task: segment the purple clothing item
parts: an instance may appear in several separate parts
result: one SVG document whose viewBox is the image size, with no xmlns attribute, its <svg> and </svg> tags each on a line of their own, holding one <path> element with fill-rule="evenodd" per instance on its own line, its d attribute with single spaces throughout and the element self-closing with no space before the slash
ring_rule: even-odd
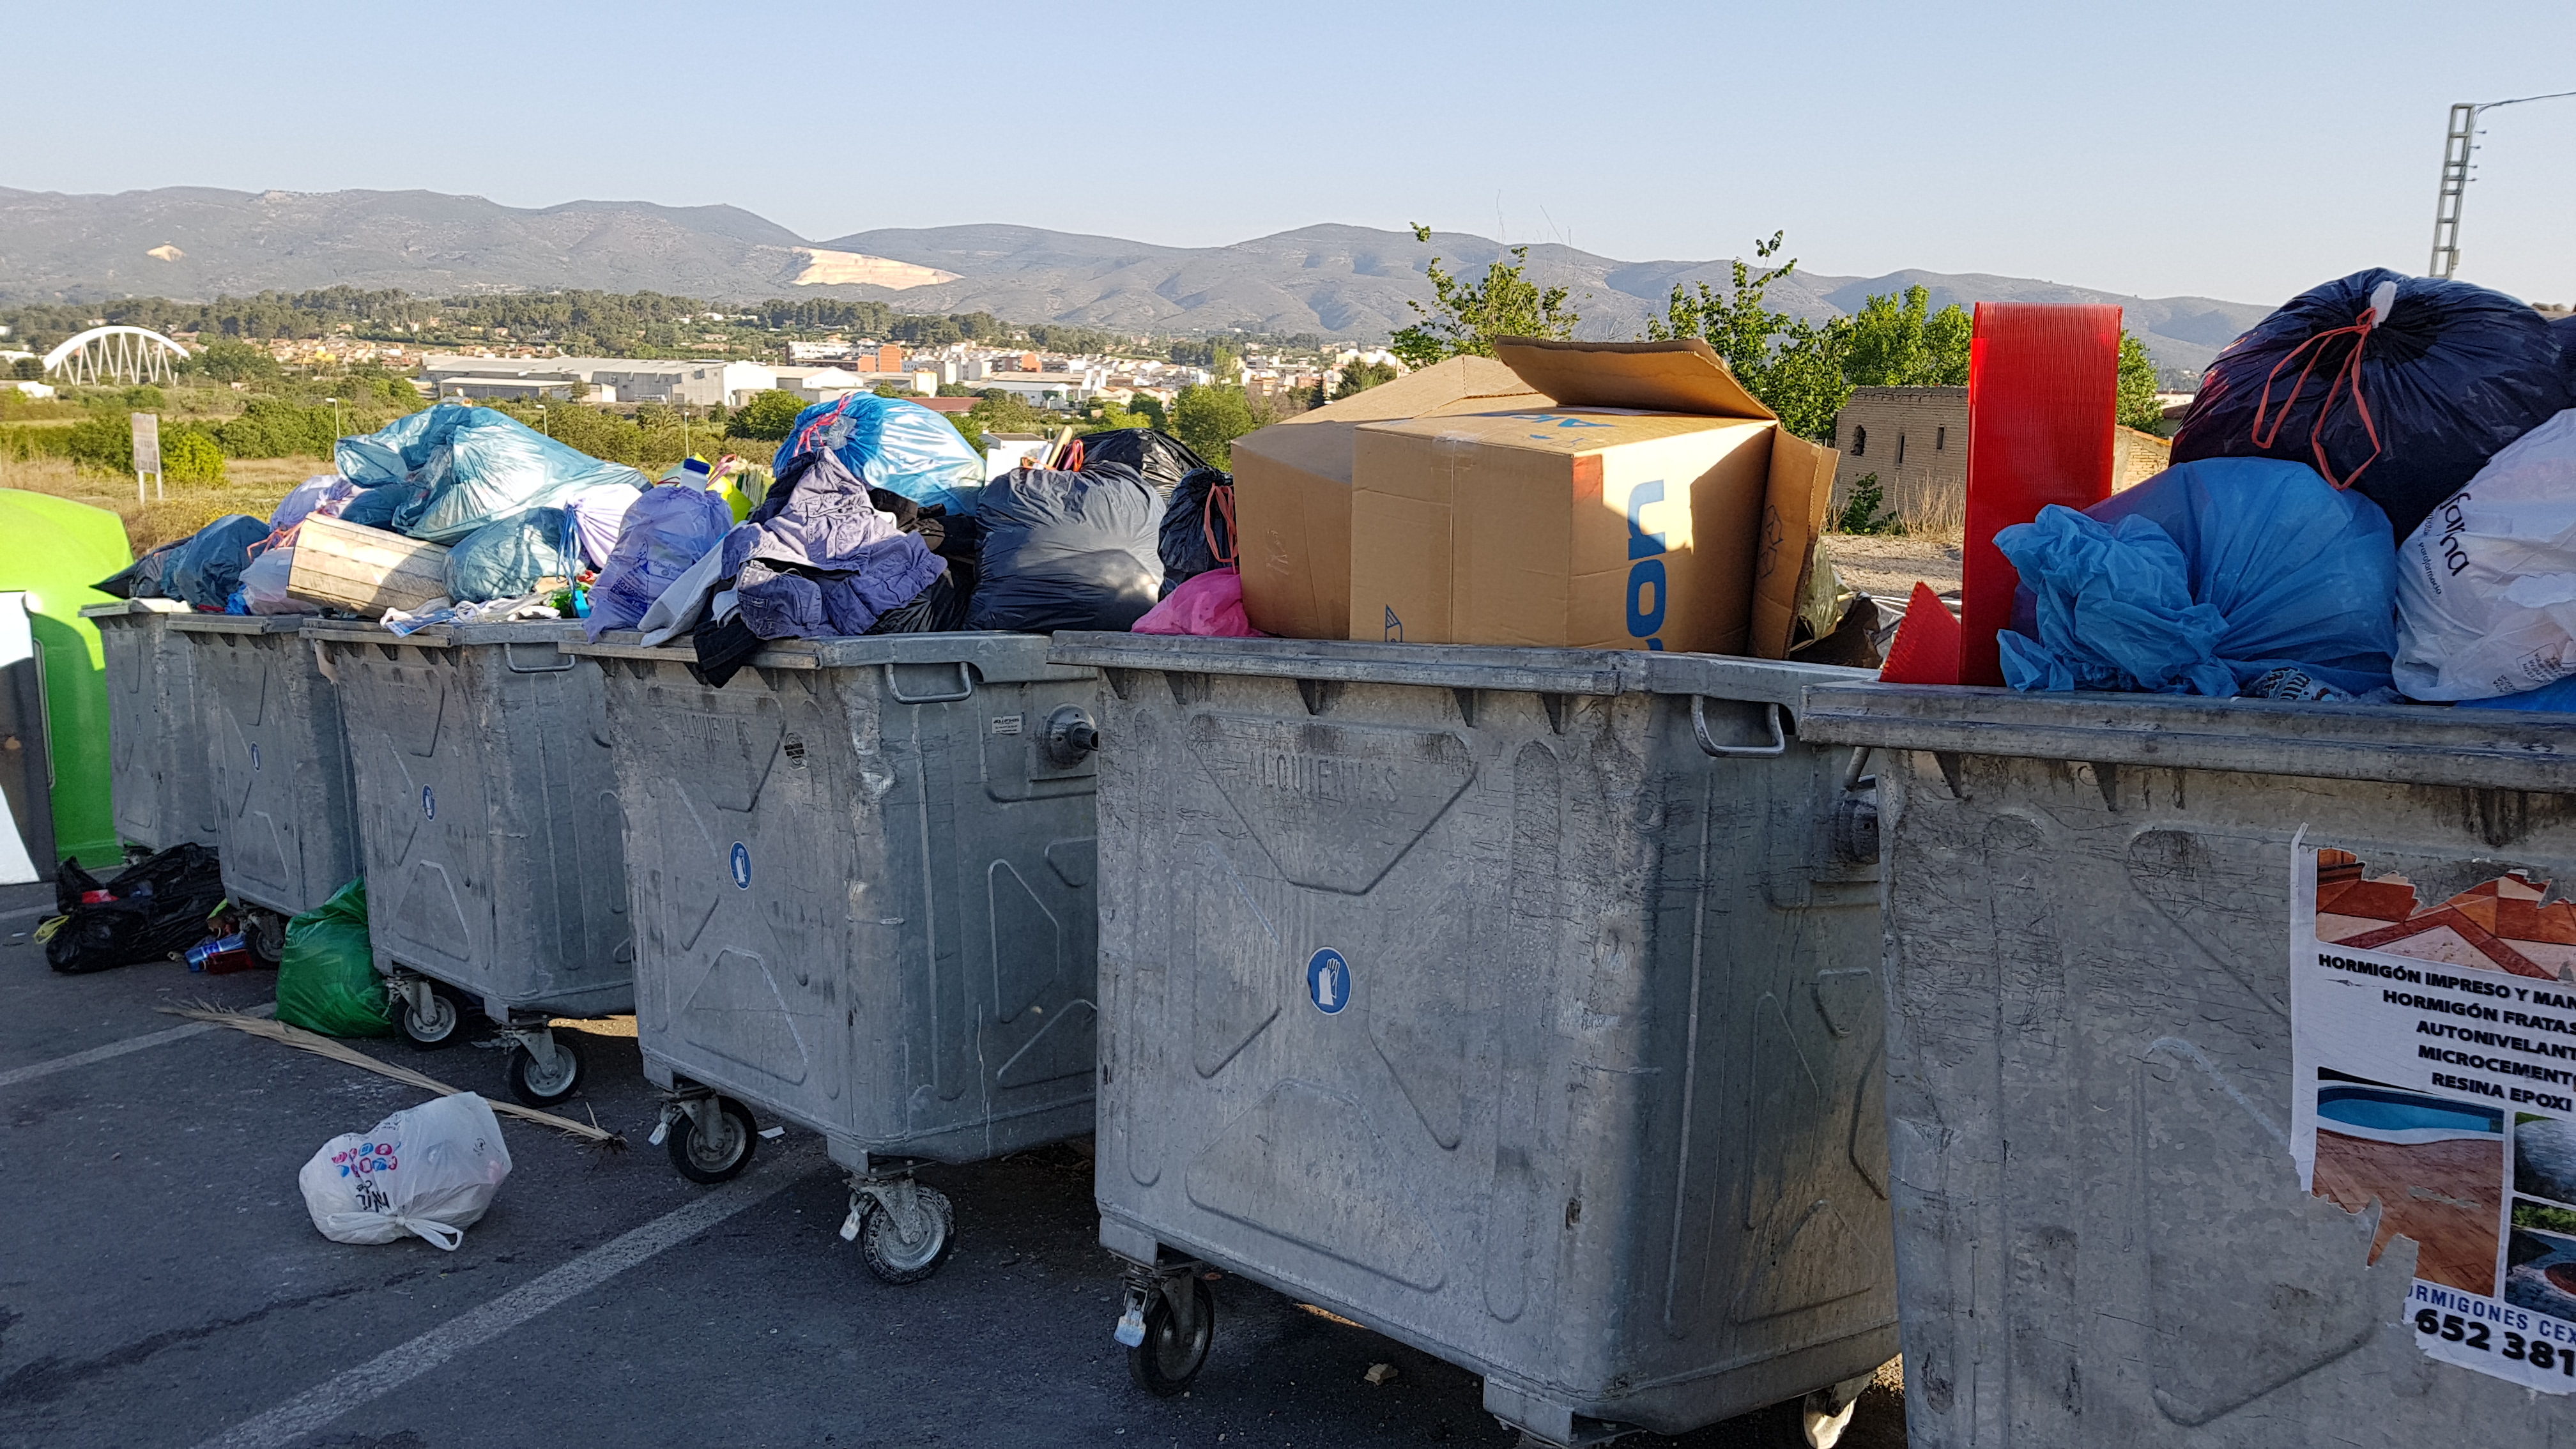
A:
<svg viewBox="0 0 2576 1449">
<path fill-rule="evenodd" d="M 864 635 L 884 613 L 907 604 L 945 570 L 945 563 L 915 535 L 900 532 L 894 518 L 870 505 L 866 484 L 830 453 L 819 453 L 780 480 L 792 494 L 769 516 L 739 527 L 726 537 L 723 572 L 732 576 L 744 624 L 761 638 Z"/>
</svg>

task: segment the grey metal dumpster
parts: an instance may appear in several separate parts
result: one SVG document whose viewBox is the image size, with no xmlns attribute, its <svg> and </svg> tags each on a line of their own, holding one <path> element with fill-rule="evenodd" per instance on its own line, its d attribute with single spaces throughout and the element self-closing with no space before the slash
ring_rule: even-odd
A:
<svg viewBox="0 0 2576 1449">
<path fill-rule="evenodd" d="M 1864 686 L 1808 691 L 1804 736 L 1875 749 L 1887 877 L 1888 1085 L 1909 1430 L 1915 1449 L 2013 1445 L 2246 1446 L 2576 1445 L 2576 1301 L 2544 1270 L 2576 1258 L 2567 1068 L 2570 996 L 2576 912 L 2555 897 L 2576 875 L 2576 720 L 2499 712 Z M 2293 1163 L 2304 1138 L 2314 1156 L 2314 1195 Z"/>
<path fill-rule="evenodd" d="M 1060 634 L 1053 658 L 1101 668 L 1101 1074 L 1096 1188 L 1103 1244 L 1131 1265 L 1121 1337 L 1140 1385 L 1175 1393 L 1205 1362 L 1214 1311 L 1199 1265 L 1236 1272 L 1484 1374 L 1486 1409 L 1547 1443 L 1594 1443 L 1634 1429 L 1676 1432 L 1808 1394 L 1812 1438 L 1830 1443 L 1867 1375 L 1897 1351 L 1879 1079 L 1878 889 L 1864 788 L 1843 778 L 1847 758 L 1796 737 L 1800 688 L 1854 671 L 1670 654 Z"/>
<path fill-rule="evenodd" d="M 579 1087 L 583 1062 L 571 1039 L 548 1029 L 550 1017 L 603 1017 L 633 1010 L 633 940 L 620 824 L 598 666 L 564 650 L 583 636 L 576 622 L 442 624 L 400 638 L 376 623 L 318 622 L 311 629 L 339 683 L 366 855 L 370 929 L 377 966 L 391 983 L 399 1031 L 421 1048 L 445 1047 L 462 1038 L 463 1006 L 478 1005 L 512 1046 L 507 1066 L 509 1089 L 530 1106 L 562 1101 Z"/>
<path fill-rule="evenodd" d="M 916 1161 L 971 1162 L 1086 1133 L 1092 1126 L 1094 908 L 1093 769 L 1088 748 L 1094 673 L 1050 664 L 1039 635 L 960 633 L 774 641 L 719 689 L 692 678 L 690 647 L 643 648 L 626 632 L 585 648 L 604 668 L 640 937 L 636 974 L 639 1036 L 648 1076 L 674 1095 L 660 1132 L 679 1171 L 699 1181 L 723 1180 L 746 1165 L 755 1142 L 752 1109 L 816 1130 L 851 1176 L 850 1235 L 877 1276 L 900 1283 L 928 1277 L 948 1256 L 953 1218 L 945 1197 L 912 1179 Z"/>
<path fill-rule="evenodd" d="M 99 630 L 108 691 L 113 822 L 120 839 L 154 852 L 186 842 L 217 844 L 216 799 L 206 730 L 196 693 L 194 645 L 168 627 L 171 616 L 190 613 L 186 604 L 167 599 L 137 599 L 85 607 L 79 612 Z"/>
<path fill-rule="evenodd" d="M 339 693 L 320 668 L 302 618 L 193 614 L 169 615 L 167 627 L 191 644 L 195 689 L 207 735 L 216 805 L 216 841 L 225 889 L 236 905 L 250 907 L 250 938 L 257 953 L 274 962 L 283 943 L 283 919 L 314 909 L 360 874 L 362 867 Z"/>
</svg>

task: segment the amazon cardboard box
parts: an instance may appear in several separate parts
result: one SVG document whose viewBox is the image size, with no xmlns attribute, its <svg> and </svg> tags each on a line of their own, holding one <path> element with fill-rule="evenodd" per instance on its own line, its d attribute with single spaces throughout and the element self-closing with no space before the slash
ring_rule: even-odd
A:
<svg viewBox="0 0 2576 1449">
<path fill-rule="evenodd" d="M 1780 429 L 1774 415 L 1742 388 L 1706 343 L 1497 343 L 1498 357 L 1552 404 L 1363 423 L 1354 430 L 1349 639 L 1542 647 L 1629 648 L 1785 657 L 1803 570 L 1822 526 L 1837 455 Z"/>
<path fill-rule="evenodd" d="M 1509 368 L 1491 359 L 1469 356 L 1447 360 L 1237 439 L 1233 446 L 1239 560 L 1247 616 L 1255 629 L 1285 637 L 1336 639 L 1346 638 L 1350 615 L 1353 437 L 1361 423 L 1548 405 Z"/>
</svg>

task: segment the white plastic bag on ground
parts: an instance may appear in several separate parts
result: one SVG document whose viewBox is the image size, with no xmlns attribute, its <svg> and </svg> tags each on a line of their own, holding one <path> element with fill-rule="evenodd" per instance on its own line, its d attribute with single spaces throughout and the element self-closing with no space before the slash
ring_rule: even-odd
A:
<svg viewBox="0 0 2576 1449">
<path fill-rule="evenodd" d="M 2395 683 L 2407 696 L 2427 700 L 2485 699 L 2537 689 L 2576 671 L 2576 409 L 2552 417 L 2494 455 L 2468 486 L 2436 508 L 2399 549 L 2399 648 L 2394 661 Z"/>
<path fill-rule="evenodd" d="M 299 1172 L 299 1183 L 314 1224 L 329 1239 L 352 1244 L 384 1244 L 413 1233 L 450 1252 L 461 1243 L 464 1229 L 480 1219 L 512 1166 L 491 1106 L 477 1094 L 464 1093 L 436 1099 L 387 1118 L 365 1135 L 344 1134 L 325 1144 Z"/>
</svg>

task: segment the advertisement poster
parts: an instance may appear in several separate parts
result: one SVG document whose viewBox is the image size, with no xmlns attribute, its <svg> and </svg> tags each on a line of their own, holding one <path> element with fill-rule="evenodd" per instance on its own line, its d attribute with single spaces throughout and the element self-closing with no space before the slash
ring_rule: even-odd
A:
<svg viewBox="0 0 2576 1449">
<path fill-rule="evenodd" d="M 2365 855 L 2303 840 L 2294 845 L 2292 996 L 2295 1152 L 2303 1184 L 2351 1211 L 2382 1205 L 2373 1258 L 2399 1235 L 2420 1245 L 2405 1314 L 2427 1355 L 2552 1394 L 2576 1393 L 2576 905 L 2522 872 L 2504 872 L 2441 900 L 2425 900 L 2403 875 L 2375 870 Z"/>
</svg>

